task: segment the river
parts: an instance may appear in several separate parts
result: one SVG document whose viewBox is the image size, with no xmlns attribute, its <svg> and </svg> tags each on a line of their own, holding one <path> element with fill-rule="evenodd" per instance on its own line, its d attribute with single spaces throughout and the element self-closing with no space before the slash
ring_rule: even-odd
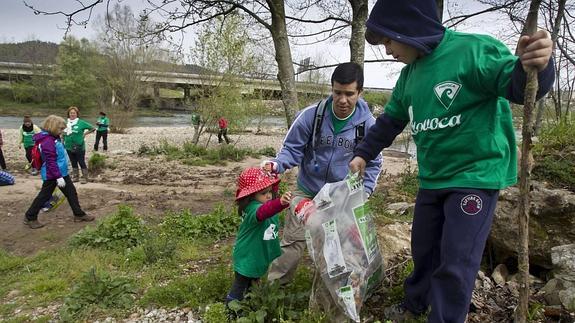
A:
<svg viewBox="0 0 575 323">
<path fill-rule="evenodd" d="M 134 118 L 133 126 L 142 127 L 186 127 L 190 126 L 190 114 L 173 114 L 170 116 L 138 116 Z M 0 129 L 18 129 L 22 124 L 22 117 L 6 116 L 2 116 L 0 119 Z M 287 127 L 285 118 L 281 117 L 265 117 L 262 121 L 262 127 Z M 401 152 L 406 152 L 405 142 L 401 142 L 397 139 L 390 148 L 390 149 Z M 411 156 L 415 156 L 416 150 L 412 140 L 410 141 L 407 151 Z M 39 125 L 42 119 L 38 117 L 33 117 L 34 122 Z M 88 119 L 89 122 L 95 122 L 95 120 Z"/>
</svg>

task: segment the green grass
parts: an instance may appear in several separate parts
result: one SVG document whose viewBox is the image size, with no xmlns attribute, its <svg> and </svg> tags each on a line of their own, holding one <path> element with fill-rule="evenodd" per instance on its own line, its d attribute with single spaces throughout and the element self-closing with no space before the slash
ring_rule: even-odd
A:
<svg viewBox="0 0 575 323">
<path fill-rule="evenodd" d="M 232 145 L 225 145 L 210 149 L 206 148 L 202 146 L 198 146 L 189 141 L 184 143 L 181 147 L 170 144 L 164 140 L 157 145 L 151 146 L 145 145 L 139 146 L 138 155 L 153 156 L 164 155 L 169 160 L 177 160 L 187 165 L 194 166 L 217 165 L 225 165 L 231 161 L 240 161 L 250 156 L 257 158 L 261 156 L 275 156 L 275 149 L 268 147 L 263 148 L 259 150 L 237 148 Z"/>
</svg>

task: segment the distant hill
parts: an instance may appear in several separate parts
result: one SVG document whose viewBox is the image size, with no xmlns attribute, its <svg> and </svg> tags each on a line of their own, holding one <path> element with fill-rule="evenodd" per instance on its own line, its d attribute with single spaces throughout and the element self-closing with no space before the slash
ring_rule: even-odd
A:
<svg viewBox="0 0 575 323">
<path fill-rule="evenodd" d="M 28 41 L 20 43 L 0 43 L 0 61 L 7 62 L 29 63 L 46 64 L 55 64 L 58 51 L 58 44 L 36 40 L 34 41 Z"/>
<path fill-rule="evenodd" d="M 28 41 L 20 43 L 0 43 L 0 62 L 32 63 L 39 64 L 56 64 L 56 59 L 58 52 L 59 45 L 54 43 L 41 41 Z M 202 74 L 218 74 L 197 65 L 189 64 L 180 65 L 161 61 L 156 61 L 147 64 L 144 68 L 148 69 L 183 73 Z"/>
</svg>

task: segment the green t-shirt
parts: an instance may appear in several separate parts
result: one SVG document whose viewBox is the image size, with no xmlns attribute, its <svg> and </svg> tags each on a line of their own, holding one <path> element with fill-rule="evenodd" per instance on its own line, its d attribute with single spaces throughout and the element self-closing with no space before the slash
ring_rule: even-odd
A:
<svg viewBox="0 0 575 323">
<path fill-rule="evenodd" d="M 488 36 L 467 34 L 446 30 L 444 38 L 433 52 L 404 67 L 397 82 L 390 101 L 385 108 L 385 113 L 396 119 L 409 120 L 409 126 L 417 148 L 420 187 L 426 189 L 436 189 L 452 187 L 464 187 L 488 189 L 501 189 L 517 182 L 516 145 L 511 112 L 508 101 L 504 98 L 510 83 L 512 71 L 517 59 L 504 44 Z"/>
<path fill-rule="evenodd" d="M 32 131 L 25 131 L 21 125 L 20 129 L 21 139 L 21 144 L 22 142 L 24 148 L 27 148 L 35 146 L 34 145 L 33 135 L 40 132 L 42 130 L 35 125 L 33 125 L 33 127 Z"/>
<path fill-rule="evenodd" d="M 328 111 L 330 111 L 331 117 L 332 122 L 334 130 L 334 135 L 339 134 L 340 132 L 345 126 L 355 113 L 355 108 L 353 111 L 348 117 L 344 119 L 340 119 L 336 116 L 334 111 L 333 110 L 333 101 L 330 101 L 329 104 Z"/>
<path fill-rule="evenodd" d="M 97 132 L 103 132 L 108 131 L 109 123 L 109 118 L 106 116 L 99 116 L 96 123 L 98 126 Z"/>
<path fill-rule="evenodd" d="M 201 120 L 200 115 L 196 113 L 192 113 L 191 118 L 191 124 L 195 126 L 200 125 Z"/>
<path fill-rule="evenodd" d="M 72 130 L 71 134 L 63 133 L 64 141 L 64 145 L 66 150 L 73 150 L 73 146 L 81 146 L 82 150 L 85 150 L 84 131 L 87 130 L 91 130 L 95 128 L 89 123 L 83 120 L 78 118 L 78 120 L 76 124 L 72 126 Z"/>
<path fill-rule="evenodd" d="M 281 250 L 278 236 L 279 222 L 277 214 L 259 223 L 256 217 L 256 211 L 262 204 L 254 200 L 246 208 L 244 212 L 237 236 L 233 252 L 234 270 L 242 275 L 252 278 L 261 278 L 267 271 L 269 266 L 273 260 L 281 255 Z"/>
</svg>

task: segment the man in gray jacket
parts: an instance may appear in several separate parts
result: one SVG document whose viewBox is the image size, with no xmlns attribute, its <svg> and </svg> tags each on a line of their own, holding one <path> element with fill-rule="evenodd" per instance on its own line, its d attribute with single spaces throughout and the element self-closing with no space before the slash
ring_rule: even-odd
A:
<svg viewBox="0 0 575 323">
<path fill-rule="evenodd" d="M 331 77 L 332 93 L 329 97 L 300 111 L 285 138 L 281 149 L 276 158 L 262 163 L 266 170 L 277 173 L 282 173 L 298 165 L 297 189 L 287 214 L 281 243 L 282 255 L 273 262 L 269 271 L 268 280 L 278 280 L 282 285 L 292 280 L 305 246 L 304 229 L 295 216 L 295 208 L 302 199 L 312 199 L 326 183 L 336 182 L 344 179 L 350 170 L 348 165 L 352 158 L 355 146 L 374 123 L 375 119 L 364 100 L 360 98 L 363 88 L 363 71 L 360 65 L 353 63 L 344 63 L 337 66 Z M 382 159 L 380 155 L 367 165 L 364 180 L 366 193 L 371 196 L 381 170 Z"/>
</svg>

